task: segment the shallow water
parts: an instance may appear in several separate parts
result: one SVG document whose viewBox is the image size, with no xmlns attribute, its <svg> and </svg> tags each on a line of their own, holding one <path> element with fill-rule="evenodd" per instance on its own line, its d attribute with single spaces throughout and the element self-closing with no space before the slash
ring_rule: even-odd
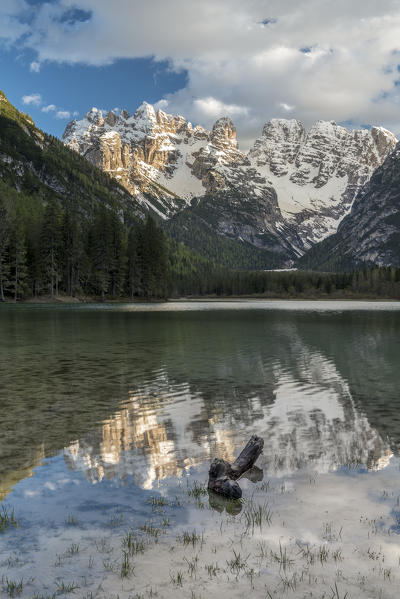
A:
<svg viewBox="0 0 400 599">
<path fill-rule="evenodd" d="M 0 306 L 0 498 L 9 514 L 13 507 L 19 526 L 10 526 L 0 534 L 1 591 L 7 596 L 10 581 L 23 581 L 22 597 L 47 596 L 76 587 L 75 594 L 82 597 L 213 597 L 225 592 L 239 597 L 251 591 L 254 596 L 338 597 L 396 597 L 400 575 L 399 447 L 400 441 L 400 303 L 388 302 L 233 301 L 229 302 L 174 302 L 162 304 L 50 306 L 28 305 Z M 232 460 L 252 433 L 262 435 L 266 442 L 256 482 L 242 480 L 244 500 L 240 505 L 227 505 L 202 493 L 209 462 L 215 455 Z M 121 577 L 125 549 L 121 541 L 130 529 L 146 550 L 129 556 L 130 571 Z M 260 505 L 264 512 L 263 525 L 249 528 L 246 516 Z M 230 565 L 238 551 L 247 562 L 240 568 Z M 185 545 L 185 530 L 204 538 Z M 283 567 L 280 550 L 290 555 Z M 323 547 L 329 557 L 314 557 Z"/>
</svg>

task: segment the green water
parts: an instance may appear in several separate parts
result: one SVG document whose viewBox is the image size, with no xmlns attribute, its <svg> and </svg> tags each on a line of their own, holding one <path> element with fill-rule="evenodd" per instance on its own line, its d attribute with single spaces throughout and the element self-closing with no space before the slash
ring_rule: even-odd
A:
<svg viewBox="0 0 400 599">
<path fill-rule="evenodd" d="M 397 458 L 400 441 L 400 303 L 351 302 L 276 302 L 174 303 L 155 305 L 57 306 L 9 305 L 0 307 L 0 499 L 14 507 L 31 528 L 16 541 L 33 548 L 42 526 L 63 524 L 66 511 L 82 512 L 99 521 L 107 509 L 133 509 L 134 497 L 139 504 L 146 493 L 161 489 L 164 481 L 174 491 L 184 476 L 205 479 L 208 464 L 214 455 L 232 459 L 253 432 L 266 439 L 262 464 L 264 478 L 294 480 L 306 470 L 322 477 L 352 467 L 354 476 L 388 470 Z M 142 506 L 133 515 L 140 520 L 152 514 Z"/>
<path fill-rule="evenodd" d="M 118 430 L 123 449 L 135 451 L 135 419 L 152 415 L 165 430 L 165 438 L 174 444 L 174 459 L 182 461 L 193 450 L 200 461 L 208 456 L 200 447 L 204 438 L 212 453 L 215 444 L 222 442 L 217 433 L 222 427 L 229 444 L 239 445 L 249 432 L 272 434 L 279 445 L 294 434 L 311 457 L 319 451 L 320 422 L 330 428 L 329 441 L 334 443 L 334 432 L 351 434 L 355 418 L 364 417 L 376 434 L 396 451 L 400 438 L 400 310 L 390 304 L 365 304 L 369 310 L 356 310 L 357 305 L 342 304 L 348 309 L 326 309 L 323 303 L 303 302 L 300 309 L 288 304 L 276 302 L 273 309 L 262 309 L 264 305 L 236 303 L 224 308 L 215 304 L 177 304 L 132 311 L 129 307 L 2 307 L 0 311 L 0 397 L 2 413 L 0 447 L 0 471 L 3 475 L 34 466 L 39 456 L 52 456 L 86 435 L 101 439 L 103 423 L 124 407 L 129 410 L 127 446 L 123 445 L 123 430 Z M 277 431 L 267 417 L 282 404 L 284 412 L 276 423 Z M 140 440 L 140 454 L 151 452 L 150 439 Z M 337 465 L 334 451 L 332 467 Z"/>
</svg>

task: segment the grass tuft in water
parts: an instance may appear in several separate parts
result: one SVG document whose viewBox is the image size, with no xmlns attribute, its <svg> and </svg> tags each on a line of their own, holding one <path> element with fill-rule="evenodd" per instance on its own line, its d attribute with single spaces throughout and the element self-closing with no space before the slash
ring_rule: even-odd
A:
<svg viewBox="0 0 400 599">
<path fill-rule="evenodd" d="M 146 523 L 139 528 L 149 536 L 153 537 L 156 541 L 157 543 L 158 538 L 162 532 L 163 531 L 159 528 L 155 527 L 153 523 L 151 521 L 150 523 Z"/>
<path fill-rule="evenodd" d="M 80 589 L 79 585 L 73 581 L 70 583 L 66 583 L 63 581 L 59 582 L 56 582 L 57 590 L 57 595 L 72 593 L 76 592 L 74 591 Z"/>
<path fill-rule="evenodd" d="M 130 576 L 133 573 L 134 567 L 130 562 L 130 557 L 128 551 L 123 551 L 123 553 L 120 574 L 121 578 L 126 578 Z"/>
<path fill-rule="evenodd" d="M 65 525 L 70 526 L 77 526 L 79 525 L 79 521 L 77 517 L 72 514 L 69 514 L 65 519 Z"/>
<path fill-rule="evenodd" d="M 194 531 L 190 533 L 188 531 L 184 531 L 183 534 L 178 536 L 177 540 L 181 542 L 186 546 L 191 544 L 194 548 L 198 542 L 204 543 L 203 534 L 199 535 Z"/>
<path fill-rule="evenodd" d="M 111 528 L 115 528 L 121 524 L 124 519 L 124 518 L 123 514 L 118 514 L 116 513 L 111 516 L 108 522 L 108 524 Z"/>
<path fill-rule="evenodd" d="M 67 556 L 71 556 L 76 554 L 79 553 L 79 544 L 73 543 L 71 545 L 66 551 L 64 555 Z"/>
<path fill-rule="evenodd" d="M 250 557 L 250 554 L 243 558 L 240 553 L 237 553 L 234 549 L 233 551 L 233 558 L 227 561 L 227 564 L 229 568 L 230 568 L 232 572 L 236 572 L 236 574 L 239 574 L 240 570 L 244 569 L 246 567 L 248 558 Z"/>
<path fill-rule="evenodd" d="M 207 488 L 202 484 L 198 481 L 194 481 L 194 484 L 190 487 L 188 484 L 187 492 L 188 496 L 193 497 L 198 500 L 201 496 L 203 496 L 207 495 Z"/>
<path fill-rule="evenodd" d="M 100 541 L 95 541 L 94 544 L 96 548 L 99 553 L 112 553 L 114 549 L 106 538 L 102 538 L 98 540 Z"/>
<path fill-rule="evenodd" d="M 12 526 L 16 527 L 19 524 L 15 518 L 14 508 L 8 508 L 4 505 L 2 505 L 0 513 L 0 532 L 2 532 L 8 528 Z"/>
<path fill-rule="evenodd" d="M 293 565 L 294 561 L 294 560 L 290 558 L 287 552 L 287 548 L 286 547 L 282 547 L 281 543 L 279 543 L 279 553 L 275 552 L 271 552 L 271 556 L 275 561 L 279 563 L 281 568 L 285 570 Z"/>
<path fill-rule="evenodd" d="M 176 586 L 182 587 L 184 578 L 183 573 L 180 571 L 176 571 L 178 572 L 170 572 L 170 578 L 172 583 Z"/>
<path fill-rule="evenodd" d="M 192 558 L 193 559 L 187 559 L 185 556 L 184 560 L 187 564 L 190 577 L 192 578 L 196 573 L 198 565 L 198 557 L 197 555 Z"/>
<path fill-rule="evenodd" d="M 23 578 L 19 581 L 13 580 L 3 575 L 1 581 L 1 586 L 2 592 L 6 594 L 10 597 L 17 597 L 22 594 L 24 586 Z"/>
<path fill-rule="evenodd" d="M 144 553 L 145 548 L 145 544 L 143 540 L 135 537 L 134 533 L 130 530 L 122 539 L 122 545 L 128 553 L 131 556 L 135 555 L 139 553 Z"/>
<path fill-rule="evenodd" d="M 220 569 L 218 565 L 218 563 L 211 563 L 205 565 L 205 570 L 206 570 L 209 577 L 210 578 L 216 577 Z"/>
<path fill-rule="evenodd" d="M 336 581 L 333 588 L 332 586 L 331 589 L 331 591 L 332 593 L 330 597 L 330 599 L 346 599 L 348 596 L 348 592 L 347 592 L 343 595 L 340 594 L 337 585 Z"/>
<path fill-rule="evenodd" d="M 263 523 L 270 525 L 272 521 L 272 513 L 269 507 L 267 502 L 262 505 L 254 506 L 253 502 L 250 502 L 246 507 L 243 513 L 247 531 L 251 529 L 254 533 L 254 528 L 257 527 L 262 528 Z"/>
<path fill-rule="evenodd" d="M 281 576 L 281 583 L 283 587 L 283 592 L 288 592 L 289 590 L 294 591 L 292 592 L 296 591 L 297 581 L 297 576 L 295 572 L 291 577 L 285 576 L 287 575 Z"/>
<path fill-rule="evenodd" d="M 157 508 L 162 507 L 168 505 L 168 503 L 166 499 L 162 496 L 158 497 L 154 497 L 152 496 L 149 501 L 149 502 L 152 506 L 152 508 Z"/>
</svg>

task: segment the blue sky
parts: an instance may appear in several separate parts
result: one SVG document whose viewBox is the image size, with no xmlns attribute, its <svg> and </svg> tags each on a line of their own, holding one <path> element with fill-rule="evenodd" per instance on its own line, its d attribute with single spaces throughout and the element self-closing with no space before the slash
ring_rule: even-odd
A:
<svg viewBox="0 0 400 599">
<path fill-rule="evenodd" d="M 67 122 L 74 118 L 80 118 L 93 106 L 104 109 L 115 108 L 125 108 L 131 113 L 145 100 L 153 104 L 168 93 L 172 93 L 186 85 L 186 72 L 172 72 L 166 62 L 157 63 L 149 58 L 116 60 L 113 64 L 102 66 L 73 65 L 53 62 L 42 65 L 39 72 L 30 71 L 30 65 L 35 59 L 33 52 L 11 48 L 0 52 L 1 87 L 11 102 L 19 109 L 29 113 L 40 128 L 47 132 L 60 137 L 64 130 Z M 49 105 L 54 105 L 55 109 L 44 112 Z M 29 104 L 24 103 L 23 97 L 32 99 Z M 41 99 L 39 104 L 34 98 L 39 95 Z"/>
<path fill-rule="evenodd" d="M 351 126 L 379 125 L 400 133 L 400 35 L 400 6 L 398 0 L 334 0 L 252 0 L 248 2 L 241 0 L 167 0 L 0 0 L 0 87 L 17 107 L 28 111 L 40 127 L 60 136 L 70 115 L 81 116 L 93 106 L 104 109 L 118 107 L 133 112 L 143 100 L 157 104 L 168 112 L 182 114 L 193 122 L 209 127 L 221 116 L 231 116 L 237 127 L 240 146 L 244 148 L 260 134 L 264 123 L 271 118 L 296 118 L 309 127 L 318 119 L 331 120 Z"/>
</svg>

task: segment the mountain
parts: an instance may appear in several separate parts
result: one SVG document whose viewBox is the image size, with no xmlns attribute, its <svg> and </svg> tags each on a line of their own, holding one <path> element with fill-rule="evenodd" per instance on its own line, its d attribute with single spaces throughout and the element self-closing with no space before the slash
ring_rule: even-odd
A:
<svg viewBox="0 0 400 599">
<path fill-rule="evenodd" d="M 112 177 L 93 166 L 55 137 L 48 135 L 36 127 L 30 116 L 17 110 L 7 99 L 6 95 L 0 90 L 0 182 L 3 186 L 3 194 L 7 190 L 16 192 L 22 197 L 29 194 L 29 201 L 38 211 L 43 201 L 52 196 L 64 201 L 73 200 L 79 194 L 79 210 L 83 215 L 97 204 L 111 205 L 116 204 L 120 210 L 132 218 L 144 215 L 144 210 L 132 195 Z"/>
<path fill-rule="evenodd" d="M 175 295 L 213 293 L 221 287 L 221 278 L 228 275 L 226 270 L 165 236 L 151 219 L 145 219 L 148 210 L 139 197 L 131 194 L 116 180 L 55 138 L 46 134 L 37 128 L 30 116 L 18 111 L 0 91 L 0 301 L 43 295 L 81 297 L 164 297 L 166 293 Z"/>
<path fill-rule="evenodd" d="M 9 103 L 2 91 L 0 97 L 0 302 L 12 297 L 16 302 L 19 298 L 49 294 L 53 298 L 61 294 L 72 296 L 116 296 L 129 293 L 137 294 L 150 287 L 143 279 L 136 285 L 139 276 L 151 274 L 150 286 L 159 285 L 155 295 L 165 296 L 167 262 L 168 258 L 163 234 L 148 220 L 149 226 L 141 224 L 146 213 L 135 197 L 106 173 L 94 166 L 59 140 L 40 131 L 29 116 L 19 112 Z M 132 264 L 145 245 L 147 253 L 133 269 Z"/>
<path fill-rule="evenodd" d="M 380 127 L 349 131 L 334 122 L 318 121 L 307 133 L 300 121 L 274 119 L 265 125 L 261 136 L 255 143 L 249 154 L 251 161 L 266 178 L 270 181 L 277 193 L 279 206 L 286 222 L 294 225 L 305 248 L 336 231 L 340 221 L 349 210 L 357 192 L 369 179 L 373 172 L 393 149 L 396 143 L 396 138 L 392 133 Z"/>
<path fill-rule="evenodd" d="M 239 149 L 235 126 L 229 118 L 218 119 L 211 131 L 193 125 L 182 116 L 167 114 L 144 102 L 131 117 L 127 111 L 106 113 L 93 107 L 82 120 L 75 120 L 67 125 L 63 138 L 64 143 L 113 176 L 145 205 L 167 223 L 166 228 L 175 238 L 207 253 L 189 233 L 193 225 L 208 239 L 209 247 L 224 245 L 226 240 L 233 242 L 234 252 L 244 256 L 243 261 L 249 266 L 247 255 L 252 253 L 253 268 L 264 251 L 264 267 L 288 266 L 312 245 L 336 231 L 341 220 L 349 211 L 356 194 L 395 146 L 395 136 L 384 128 L 374 127 L 370 130 L 349 131 L 333 122 L 318 121 L 309 131 L 297 120 L 272 119 L 264 126 L 262 134 L 246 154 Z"/>
<path fill-rule="evenodd" d="M 353 204 L 350 214 L 343 220 L 338 229 L 337 233 L 327 238 L 310 249 L 298 262 L 299 267 L 330 271 L 337 270 L 348 270 L 362 266 L 369 266 L 373 264 L 381 266 L 400 266 L 400 142 L 394 151 L 388 156 L 384 162 L 374 173 L 369 181 L 359 192 Z"/>
</svg>

